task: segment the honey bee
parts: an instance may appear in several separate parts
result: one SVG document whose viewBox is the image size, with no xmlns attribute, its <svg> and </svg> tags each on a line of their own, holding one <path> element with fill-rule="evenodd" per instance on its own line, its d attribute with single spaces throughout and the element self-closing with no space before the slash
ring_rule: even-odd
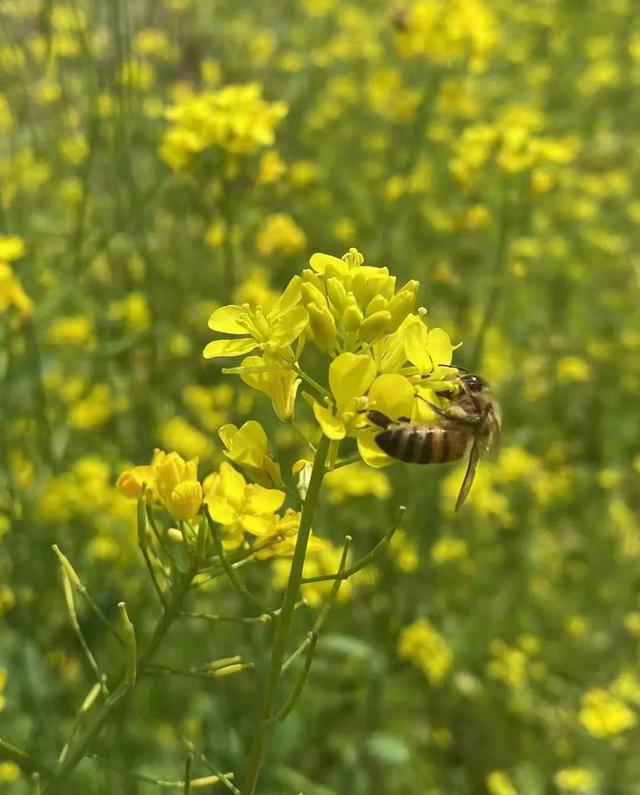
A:
<svg viewBox="0 0 640 795">
<path fill-rule="evenodd" d="M 376 444 L 388 455 L 404 462 L 423 464 L 454 462 L 468 456 L 467 470 L 456 503 L 456 511 L 461 507 L 469 493 L 480 456 L 488 452 L 496 452 L 499 446 L 501 419 L 500 407 L 487 382 L 479 376 L 462 370 L 457 380 L 458 389 L 438 393 L 450 401 L 448 406 L 444 409 L 425 400 L 438 417 L 436 422 L 414 422 L 403 416 L 394 421 L 382 413 L 373 409 L 364 411 L 369 421 L 382 429 L 375 437 Z"/>
</svg>

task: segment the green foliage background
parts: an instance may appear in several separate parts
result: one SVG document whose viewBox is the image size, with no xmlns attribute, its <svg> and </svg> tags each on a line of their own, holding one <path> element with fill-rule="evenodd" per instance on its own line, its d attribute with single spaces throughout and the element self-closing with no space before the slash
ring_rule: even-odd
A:
<svg viewBox="0 0 640 795">
<path fill-rule="evenodd" d="M 92 681 L 70 626 L 51 545 L 57 542 L 108 615 L 123 598 L 140 635 L 149 634 L 159 611 L 132 530 L 131 508 L 114 489 L 123 466 L 148 462 L 155 446 L 199 456 L 202 475 L 224 460 L 215 430 L 225 422 L 259 418 L 284 469 L 306 452 L 263 400 L 201 357 L 212 307 L 280 289 L 316 250 L 341 254 L 356 245 L 370 264 L 388 265 L 400 281 L 417 278 L 430 321 L 464 343 L 455 361 L 487 376 L 504 408 L 504 454 L 498 464 L 484 463 L 466 509 L 451 515 L 460 473 L 397 465 L 384 472 L 391 486 L 385 498 L 351 495 L 347 484 L 327 491 L 315 530 L 339 546 L 347 532 L 362 553 L 384 534 L 399 504 L 407 505 L 403 540 L 336 606 L 320 640 L 308 686 L 289 721 L 278 729 L 259 792 L 537 795 L 568 792 L 638 793 L 639 601 L 640 366 L 639 149 L 640 26 L 634 0 L 485 0 L 498 34 L 486 55 L 474 53 L 477 4 L 451 3 L 470 28 L 461 53 L 445 29 L 432 34 L 452 54 L 443 62 L 428 51 L 407 59 L 399 49 L 402 21 L 385 2 L 166 0 L 5 0 L 0 8 L 0 234 L 23 238 L 26 255 L 10 267 L 34 305 L 28 318 L 0 301 L 0 665 L 6 672 L 0 735 L 53 764 Z M 242 771 L 256 712 L 259 680 L 251 670 L 216 681 L 151 676 L 123 704 L 98 743 L 102 762 L 84 760 L 67 786 L 67 793 L 157 792 L 125 771 L 178 780 L 183 775 L 185 734 L 223 770 Z M 159 156 L 168 107 L 183 88 L 260 82 L 265 100 L 288 102 L 289 113 L 276 131 L 277 169 L 257 153 L 229 172 L 219 151 L 207 151 L 187 173 L 175 173 Z M 271 646 L 269 626 L 185 620 L 173 627 L 163 647 L 163 661 L 180 669 L 234 653 L 262 665 Z M 401 629 L 426 617 L 453 653 L 450 671 L 437 682 L 396 654 Z M 613 712 L 631 711 L 630 727 L 596 732 L 583 715 L 584 695 L 596 688 L 611 695 Z M 88 611 L 79 615 L 88 640 L 109 676 L 121 669 L 121 653 Z M 199 595 L 195 608 L 227 615 L 247 614 L 237 594 L 220 585 Z M 277 599 L 267 562 L 249 571 L 249 583 L 273 604 Z M 568 790 L 556 774 L 567 767 L 589 769 L 592 783 Z M 5 764 L 3 792 L 30 792 L 27 780 Z M 267 218 L 287 214 L 299 231 L 275 234 Z M 296 615 L 300 639 L 313 621 L 312 609 Z M 301 409 L 299 425 L 308 428 L 313 417 Z"/>
</svg>

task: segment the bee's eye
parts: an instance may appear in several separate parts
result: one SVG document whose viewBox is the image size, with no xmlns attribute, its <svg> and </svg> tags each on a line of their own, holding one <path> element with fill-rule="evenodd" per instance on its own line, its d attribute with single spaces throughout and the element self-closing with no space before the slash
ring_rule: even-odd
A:
<svg viewBox="0 0 640 795">
<path fill-rule="evenodd" d="M 462 379 L 469 390 L 473 392 L 477 392 L 482 390 L 487 387 L 487 383 L 483 379 L 478 376 L 471 374 L 465 375 Z"/>
</svg>

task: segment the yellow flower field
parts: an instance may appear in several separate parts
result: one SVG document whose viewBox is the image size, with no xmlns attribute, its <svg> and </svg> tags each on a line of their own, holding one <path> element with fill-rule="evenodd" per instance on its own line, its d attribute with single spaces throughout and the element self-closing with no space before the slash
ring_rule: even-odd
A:
<svg viewBox="0 0 640 795">
<path fill-rule="evenodd" d="M 640 780 L 640 251 L 640 20 L 634 0 L 273 0 L 2 0 L 0 15 L 0 791 L 18 795 L 224 791 L 245 795 L 634 795 Z"/>
</svg>

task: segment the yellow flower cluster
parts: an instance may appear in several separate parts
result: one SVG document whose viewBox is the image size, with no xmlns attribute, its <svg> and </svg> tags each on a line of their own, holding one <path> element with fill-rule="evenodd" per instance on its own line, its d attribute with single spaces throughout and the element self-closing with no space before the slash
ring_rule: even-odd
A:
<svg viewBox="0 0 640 795">
<path fill-rule="evenodd" d="M 471 71 L 482 71 L 486 65 L 488 56 L 494 51 L 499 43 L 499 31 L 495 17 L 487 4 L 481 0 L 417 0 L 406 9 L 397 13 L 395 21 L 398 32 L 396 38 L 396 48 L 402 57 L 424 56 L 438 64 L 449 64 L 468 59 Z"/>
<path fill-rule="evenodd" d="M 559 137 L 551 136 L 545 133 L 545 118 L 541 111 L 532 106 L 515 104 L 504 107 L 492 123 L 476 122 L 468 124 L 453 144 L 453 153 L 449 165 L 452 175 L 460 185 L 469 190 L 476 185 L 480 172 L 493 157 L 499 168 L 506 174 L 514 174 L 525 171 L 531 171 L 531 189 L 533 193 L 544 193 L 553 185 L 553 178 L 547 169 L 570 164 L 576 158 L 580 150 L 580 139 L 575 135 Z"/>
<path fill-rule="evenodd" d="M 262 354 L 247 356 L 238 367 L 228 371 L 240 374 L 244 382 L 269 396 L 277 415 L 284 420 L 293 416 L 297 391 L 302 379 L 311 385 L 317 394 L 311 399 L 314 415 L 324 434 L 336 443 L 347 437 L 357 437 L 361 457 L 371 466 L 383 466 L 391 460 L 374 444 L 374 432 L 361 420 L 364 408 L 375 408 L 392 418 L 403 416 L 419 419 L 433 418 L 433 414 L 426 401 L 437 401 L 434 390 L 452 388 L 450 365 L 454 349 L 447 333 L 439 328 L 428 329 L 425 321 L 426 309 L 414 311 L 419 283 L 412 279 L 398 289 L 388 268 L 365 265 L 363 255 L 353 247 L 341 258 L 319 253 L 310 258 L 310 267 L 293 277 L 276 303 L 267 310 L 246 304 L 224 306 L 214 311 L 209 321 L 210 329 L 235 336 L 210 342 L 203 353 L 206 358 L 240 357 L 258 351 Z M 310 378 L 301 365 L 301 356 L 308 343 L 330 359 L 327 390 Z M 430 389 L 423 386 L 427 376 Z"/>
<path fill-rule="evenodd" d="M 160 450 L 156 450 L 151 464 L 147 466 L 138 466 L 125 470 L 118 479 L 117 488 L 127 497 L 137 497 L 144 491 L 148 492 L 149 497 L 160 501 L 172 517 L 178 521 L 192 519 L 199 512 L 203 495 L 202 486 L 197 478 L 197 458 L 186 462 L 176 451 L 167 454 Z"/>
<path fill-rule="evenodd" d="M 216 148 L 236 157 L 244 157 L 255 154 L 262 148 L 272 146 L 275 139 L 275 129 L 287 112 L 287 105 L 282 101 L 270 103 L 263 99 L 261 86 L 256 82 L 244 85 L 229 85 L 214 91 L 207 91 L 197 94 L 187 93 L 168 109 L 166 114 L 171 124 L 164 134 L 160 148 L 161 157 L 176 171 L 188 170 L 199 155 L 209 149 Z"/>
<path fill-rule="evenodd" d="M 404 628 L 399 637 L 397 649 L 400 658 L 411 662 L 420 669 L 431 684 L 438 684 L 445 677 L 452 665 L 453 656 L 447 642 L 427 620 L 421 619 Z"/>
<path fill-rule="evenodd" d="M 637 725 L 637 719 L 635 714 L 625 701 L 614 695 L 609 690 L 602 688 L 591 689 L 583 695 L 579 717 L 580 722 L 587 732 L 593 736 L 599 738 L 613 737 Z"/>
<path fill-rule="evenodd" d="M 486 784 L 488 792 L 492 795 L 518 795 L 518 791 L 514 786 L 508 773 L 502 770 L 494 770 L 489 773 L 486 778 Z"/>
<path fill-rule="evenodd" d="M 31 300 L 24 290 L 19 280 L 13 271 L 10 262 L 23 257 L 25 252 L 24 242 L 19 236 L 0 236 L 0 315 L 10 310 L 15 311 L 11 321 L 17 325 L 31 315 L 33 305 Z"/>
</svg>

